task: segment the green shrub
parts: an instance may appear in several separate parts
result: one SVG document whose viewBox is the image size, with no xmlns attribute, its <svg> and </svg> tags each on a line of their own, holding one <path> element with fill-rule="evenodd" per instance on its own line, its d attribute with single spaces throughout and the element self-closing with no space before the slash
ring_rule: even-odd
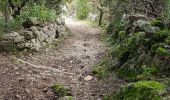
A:
<svg viewBox="0 0 170 100">
<path fill-rule="evenodd" d="M 138 75 L 142 74 L 141 73 L 137 67 L 138 66 L 134 66 L 134 65 L 129 63 L 128 61 L 127 63 L 126 63 L 122 66 L 121 67 L 118 71 L 117 73 L 118 77 L 122 78 L 126 80 L 136 80 Z"/>
<path fill-rule="evenodd" d="M 157 47 L 156 53 L 157 55 L 164 56 L 169 54 L 169 51 L 167 49 L 160 47 L 158 49 Z"/>
<path fill-rule="evenodd" d="M 137 77 L 140 79 L 147 80 L 155 79 L 154 75 L 152 75 L 158 71 L 158 69 L 154 66 L 149 67 L 147 66 L 142 66 L 143 70 L 143 73 Z"/>
<path fill-rule="evenodd" d="M 155 19 L 151 22 L 152 27 L 153 26 L 155 26 L 160 28 L 161 30 L 165 28 L 165 25 L 164 24 L 161 20 Z"/>
<path fill-rule="evenodd" d="M 21 24 L 19 20 L 12 20 L 7 23 L 5 21 L 3 18 L 0 18 L 0 36 L 6 33 L 8 33 L 12 31 L 18 30 L 22 28 Z"/>
<path fill-rule="evenodd" d="M 57 17 L 56 12 L 55 10 L 46 8 L 44 5 L 38 5 L 34 4 L 31 6 L 26 7 L 22 10 L 21 15 L 17 16 L 18 17 L 14 19 L 9 21 L 10 22 L 6 23 L 4 18 L 0 18 L 0 35 L 2 35 L 6 33 L 8 33 L 12 31 L 16 31 L 21 29 L 22 27 L 22 22 L 23 22 L 29 18 L 35 17 L 36 18 L 37 18 L 40 23 L 46 22 L 50 22 L 55 21 Z"/>
<path fill-rule="evenodd" d="M 23 21 L 31 17 L 36 17 L 39 21 L 43 23 L 44 22 L 46 21 L 49 22 L 56 20 L 57 17 L 56 12 L 55 10 L 46 8 L 44 5 L 36 5 L 34 4 L 33 6 L 29 6 L 29 7 L 24 9 L 19 17 L 19 19 L 21 19 Z"/>
<path fill-rule="evenodd" d="M 167 87 L 163 84 L 155 81 L 139 81 L 141 82 L 132 83 L 125 86 L 121 88 L 119 92 L 115 95 L 113 95 L 109 97 L 105 98 L 105 100 L 161 100 L 161 99 L 160 95 L 165 92 L 165 87 Z"/>
<path fill-rule="evenodd" d="M 153 39 L 157 42 L 164 42 L 166 38 L 170 35 L 170 30 L 166 29 L 164 30 L 163 30 L 153 33 Z"/>
<path fill-rule="evenodd" d="M 55 84 L 52 88 L 53 89 L 55 94 L 59 97 L 70 96 L 72 96 L 71 92 L 69 91 L 71 90 L 66 89 L 63 85 L 59 84 Z"/>
<path fill-rule="evenodd" d="M 81 20 L 87 18 L 89 10 L 88 7 L 87 0 L 77 0 L 76 10 L 76 14 L 77 18 Z"/>
<path fill-rule="evenodd" d="M 156 81 L 138 81 L 140 82 L 133 83 L 135 87 L 143 87 L 152 88 L 152 89 L 157 91 L 160 92 L 164 92 L 166 86 L 163 84 Z"/>
<path fill-rule="evenodd" d="M 170 45 L 170 36 L 168 36 L 165 41 L 165 43 Z"/>
<path fill-rule="evenodd" d="M 164 72 L 167 67 L 168 69 L 166 60 L 168 60 L 169 53 L 168 46 L 168 37 L 170 34 L 169 30 L 167 29 L 165 29 L 152 34 L 151 33 L 149 37 L 148 34 L 144 33 L 145 32 L 140 32 L 128 34 L 123 31 L 119 31 L 116 37 L 118 38 L 111 38 L 115 40 L 114 41 L 113 43 L 112 41 L 113 47 L 111 51 L 112 58 L 113 58 L 118 61 L 117 62 L 114 67 L 115 71 L 117 71 L 117 75 L 121 78 L 123 78 L 127 80 L 135 80 L 139 78 L 144 79 L 155 78 L 153 75 L 147 75 L 152 73 L 150 72 L 146 72 L 150 70 L 151 72 L 150 66 L 155 65 L 153 66 L 158 66 L 159 68 L 156 73 L 159 71 L 160 71 L 160 66 L 162 66 L 161 69 L 164 69 Z M 164 61 L 159 58 L 164 57 L 165 60 Z M 146 65 L 147 67 L 143 69 L 142 66 Z"/>
</svg>

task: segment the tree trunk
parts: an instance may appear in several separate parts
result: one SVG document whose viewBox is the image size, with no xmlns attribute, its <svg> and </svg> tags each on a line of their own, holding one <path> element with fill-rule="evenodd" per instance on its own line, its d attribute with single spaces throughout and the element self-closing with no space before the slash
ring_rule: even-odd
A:
<svg viewBox="0 0 170 100">
<path fill-rule="evenodd" d="M 5 9 L 4 12 L 5 10 L 4 14 L 5 16 L 5 20 L 6 24 L 8 21 L 9 23 L 10 17 L 9 4 L 7 2 L 4 9 Z"/>
<path fill-rule="evenodd" d="M 102 24 L 103 14 L 104 14 L 102 10 L 100 10 L 100 15 L 99 24 L 97 25 L 101 26 Z"/>
<path fill-rule="evenodd" d="M 12 10 L 13 14 L 12 15 L 14 19 L 19 15 L 20 15 L 22 8 L 26 5 L 29 0 L 23 0 L 23 1 L 20 6 L 16 6 L 12 1 L 13 0 L 8 0 L 8 4 L 9 6 Z M 35 1 L 36 3 L 36 0 Z"/>
</svg>

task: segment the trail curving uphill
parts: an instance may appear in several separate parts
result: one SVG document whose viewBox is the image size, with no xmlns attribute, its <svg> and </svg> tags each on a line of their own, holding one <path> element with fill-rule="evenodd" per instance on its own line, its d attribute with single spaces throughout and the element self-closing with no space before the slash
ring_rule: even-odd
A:
<svg viewBox="0 0 170 100">
<path fill-rule="evenodd" d="M 36 53 L 25 56 L 19 57 L 15 57 L 12 55 L 6 55 L 0 54 L 0 100 L 54 100 L 54 94 L 51 90 L 50 87 L 57 83 L 62 84 L 70 89 L 73 96 L 73 100 L 101 100 L 102 96 L 110 93 L 110 91 L 116 90 L 119 86 L 120 81 L 117 80 L 115 81 L 110 78 L 100 80 L 91 74 L 91 70 L 94 66 L 96 64 L 100 62 L 105 53 L 106 48 L 104 43 L 99 40 L 100 35 L 101 31 L 99 28 L 95 28 L 91 27 L 84 22 L 80 22 L 67 19 L 66 24 L 73 34 L 73 35 L 69 37 L 52 50 L 44 51 L 45 52 Z M 92 76 L 92 79 L 85 79 L 88 75 Z"/>
</svg>

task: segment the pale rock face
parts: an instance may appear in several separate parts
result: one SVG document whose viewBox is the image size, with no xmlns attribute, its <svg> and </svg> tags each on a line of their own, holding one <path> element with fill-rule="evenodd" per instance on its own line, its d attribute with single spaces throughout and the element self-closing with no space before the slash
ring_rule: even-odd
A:
<svg viewBox="0 0 170 100">
<path fill-rule="evenodd" d="M 143 30 L 148 33 L 155 33 L 155 32 L 160 30 L 159 27 L 157 27 L 151 26 L 150 22 L 141 20 L 139 20 L 135 22 L 134 25 L 135 26 L 139 27 L 142 31 Z"/>
<path fill-rule="evenodd" d="M 24 41 L 25 37 L 24 36 L 20 36 L 17 32 L 13 32 L 13 33 L 6 34 L 2 36 L 2 40 L 3 39 L 6 41 L 10 41 L 16 43 L 20 43 Z"/>
<path fill-rule="evenodd" d="M 12 33 L 3 35 L 2 38 L 5 40 L 13 40 L 20 35 L 16 32 L 14 32 Z"/>
<path fill-rule="evenodd" d="M 16 43 L 21 43 L 25 41 L 25 37 L 23 36 L 17 36 L 14 40 L 13 42 Z"/>
<path fill-rule="evenodd" d="M 10 34 L 6 34 L 2 36 L 3 41 L 11 41 L 9 42 L 13 43 L 19 47 L 17 48 L 24 49 L 29 49 L 39 51 L 40 49 L 41 48 L 47 45 L 53 44 L 52 43 L 53 41 L 60 36 L 62 36 L 66 33 L 65 22 L 62 22 L 65 20 L 57 19 L 59 20 L 55 23 L 42 27 L 30 26 L 32 27 L 22 30 L 21 30 L 17 32 L 11 32 Z"/>
<path fill-rule="evenodd" d="M 33 33 L 34 32 L 24 30 L 18 33 L 20 34 L 20 35 L 25 37 L 26 40 L 30 40 L 35 37 Z"/>
</svg>

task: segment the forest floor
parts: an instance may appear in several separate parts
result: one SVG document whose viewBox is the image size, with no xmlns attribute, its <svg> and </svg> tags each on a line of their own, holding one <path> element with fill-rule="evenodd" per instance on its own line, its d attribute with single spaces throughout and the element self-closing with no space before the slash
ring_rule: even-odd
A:
<svg viewBox="0 0 170 100">
<path fill-rule="evenodd" d="M 73 34 L 68 37 L 57 46 L 50 50 L 45 50 L 42 52 L 31 53 L 27 55 L 23 55 L 19 57 L 12 55 L 1 53 L 0 56 L 0 100 L 54 100 L 54 94 L 50 87 L 57 83 L 61 84 L 70 89 L 71 93 L 73 96 L 73 100 L 101 100 L 104 95 L 107 95 L 117 90 L 123 82 L 120 80 L 112 77 L 108 77 L 101 79 L 99 79 L 93 75 L 91 71 L 95 65 L 102 61 L 103 57 L 105 57 L 107 47 L 100 39 L 100 35 L 102 32 L 100 28 L 94 27 L 89 26 L 87 23 L 83 22 L 70 20 L 66 20 L 66 24 L 70 30 Z"/>
</svg>

